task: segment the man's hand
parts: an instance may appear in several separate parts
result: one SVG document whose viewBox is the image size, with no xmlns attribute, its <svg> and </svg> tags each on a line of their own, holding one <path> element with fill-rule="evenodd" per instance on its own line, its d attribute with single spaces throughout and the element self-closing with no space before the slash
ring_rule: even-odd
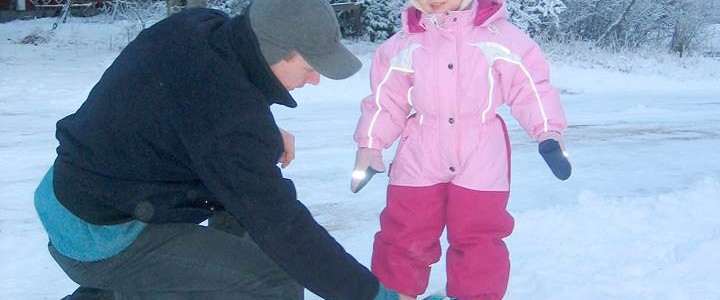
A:
<svg viewBox="0 0 720 300">
<path fill-rule="evenodd" d="M 279 128 L 282 137 L 283 143 L 283 152 L 281 156 L 278 161 L 278 163 L 281 163 L 281 168 L 285 168 L 294 160 L 295 156 L 295 140 L 294 135 L 287 131 L 281 128 Z"/>
<path fill-rule="evenodd" d="M 572 167 L 568 158 L 568 154 L 565 148 L 563 139 L 561 133 L 550 131 L 541 134 L 538 138 L 539 143 L 538 150 L 540 154 L 550 168 L 553 174 L 559 179 L 564 181 L 570 177 L 572 171 Z"/>
<path fill-rule="evenodd" d="M 382 158 L 381 150 L 369 148 L 359 148 L 357 151 L 355 165 L 352 175 L 351 186 L 351 192 L 356 193 L 367 184 L 374 174 L 378 173 L 382 173 L 385 171 L 385 167 Z"/>
</svg>

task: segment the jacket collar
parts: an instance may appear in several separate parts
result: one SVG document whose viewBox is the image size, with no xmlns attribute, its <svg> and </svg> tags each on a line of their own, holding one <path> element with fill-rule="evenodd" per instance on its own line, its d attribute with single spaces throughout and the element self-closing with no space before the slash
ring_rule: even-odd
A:
<svg viewBox="0 0 720 300">
<path fill-rule="evenodd" d="M 501 0 L 475 0 L 470 9 L 473 15 L 472 24 L 475 26 L 486 26 L 497 19 L 505 16 L 504 9 L 504 2 Z M 437 17 L 430 14 L 426 14 L 412 6 L 403 11 L 402 16 L 404 28 L 408 33 L 418 33 L 426 31 L 425 27 L 422 23 L 432 19 L 437 21 Z M 461 14 L 467 12 L 449 12 L 452 14 Z"/>
<path fill-rule="evenodd" d="M 256 37 L 250 26 L 249 18 L 245 15 L 242 15 L 231 18 L 226 27 L 225 36 L 229 42 L 232 49 L 243 68 L 249 81 L 262 92 L 269 105 L 278 104 L 293 108 L 297 106 L 296 102 L 287 90 L 275 76 L 261 53 Z"/>
</svg>

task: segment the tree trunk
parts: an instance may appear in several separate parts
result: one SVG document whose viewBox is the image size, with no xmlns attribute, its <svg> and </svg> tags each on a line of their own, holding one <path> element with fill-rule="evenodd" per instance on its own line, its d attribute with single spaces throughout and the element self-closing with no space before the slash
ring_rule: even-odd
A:
<svg viewBox="0 0 720 300">
<path fill-rule="evenodd" d="M 682 57 L 684 48 L 682 35 L 684 34 L 681 32 L 680 23 L 681 22 L 676 22 L 676 23 L 671 40 L 670 45 L 671 51 L 674 52 L 679 53 L 680 57 Z"/>
<path fill-rule="evenodd" d="M 600 44 L 605 38 L 623 22 L 632 7 L 637 1 L 638 0 L 631 0 L 626 6 L 616 20 L 607 27 L 606 29 L 596 41 L 596 44 Z"/>
</svg>

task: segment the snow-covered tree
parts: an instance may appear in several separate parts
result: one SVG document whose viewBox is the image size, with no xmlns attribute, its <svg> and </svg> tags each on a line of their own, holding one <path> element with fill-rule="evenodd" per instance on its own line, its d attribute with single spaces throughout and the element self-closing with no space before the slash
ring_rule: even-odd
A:
<svg viewBox="0 0 720 300">
<path fill-rule="evenodd" d="M 362 19 L 363 23 L 365 36 L 371 41 L 381 41 L 388 38 L 400 29 L 400 14 L 407 1 L 405 0 L 368 0 L 363 3 Z"/>
<path fill-rule="evenodd" d="M 547 37 L 556 35 L 560 33 L 560 14 L 566 10 L 566 6 L 562 0 L 508 0 L 507 5 L 511 20 L 517 26 L 532 36 L 540 36 Z"/>
<path fill-rule="evenodd" d="M 687 51 L 699 48 L 707 37 L 708 32 L 704 31 L 712 24 L 717 24 L 717 17 L 720 11 L 717 1 L 694 1 L 684 0 L 683 3 L 686 9 L 677 11 L 673 16 L 674 24 L 670 41 L 670 50 L 682 56 Z"/>
<path fill-rule="evenodd" d="M 561 26 L 564 34 L 573 38 L 590 41 L 601 46 L 615 48 L 619 47 L 632 48 L 643 46 L 659 46 L 671 43 L 678 45 L 673 47 L 686 49 L 694 43 L 690 42 L 698 38 L 699 30 L 712 22 L 719 12 L 718 0 L 576 0 L 567 2 L 567 11 L 561 17 Z"/>
<path fill-rule="evenodd" d="M 703 30 L 707 25 L 720 23 L 720 0 L 505 0 L 512 22 L 532 36 L 538 38 L 554 38 L 558 37 L 588 41 L 602 47 L 619 48 L 633 48 L 645 46 L 665 47 L 680 53 L 697 46 L 703 39 Z M 343 36 L 365 38 L 374 42 L 381 42 L 400 30 L 400 13 L 407 4 L 409 0 L 358 0 L 360 11 L 339 12 L 338 17 Z M 211 7 L 218 8 L 232 14 L 239 13 L 252 0 L 209 0 Z M 331 3 L 345 3 L 351 0 L 330 0 Z"/>
</svg>

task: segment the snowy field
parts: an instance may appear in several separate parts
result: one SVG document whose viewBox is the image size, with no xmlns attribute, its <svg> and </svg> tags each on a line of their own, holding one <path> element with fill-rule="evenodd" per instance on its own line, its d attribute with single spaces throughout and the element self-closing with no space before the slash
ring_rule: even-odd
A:
<svg viewBox="0 0 720 300">
<path fill-rule="evenodd" d="M 513 265 L 507 299 L 524 300 L 686 299 L 699 300 L 720 299 L 720 107 L 720 62 L 711 59 L 630 56 L 579 53 L 575 56 L 553 55 L 553 80 L 563 94 L 569 125 L 566 142 L 574 167 L 573 176 L 566 183 L 556 180 L 537 153 L 536 146 L 509 116 L 513 151 L 513 183 L 509 208 L 516 219 L 516 229 L 508 241 Z M 0 299 L 58 299 L 74 290 L 77 285 L 67 279 L 46 251 L 47 238 L 31 206 L 34 188 L 55 157 L 54 122 L 78 108 L 95 82 L 133 34 L 133 25 L 71 18 L 47 44 L 31 45 L 17 43 L 36 29 L 51 29 L 53 19 L 9 22 L 0 25 Z M 350 194 L 349 185 L 355 147 L 352 137 L 361 98 L 369 92 L 368 81 L 369 63 L 374 44 L 351 44 L 365 65 L 360 73 L 345 81 L 321 80 L 321 84 L 293 92 L 300 106 L 295 109 L 275 108 L 279 124 L 296 135 L 297 160 L 283 172 L 296 183 L 300 198 L 321 222 L 360 262 L 369 265 L 373 235 L 378 228 L 378 215 L 383 206 L 386 177 L 378 176 L 359 194 Z M 428 292 L 444 289 L 444 262 L 435 265 Z M 385 151 L 386 162 L 392 157 L 392 151 Z M 307 299 L 318 299 L 308 291 Z"/>
</svg>

